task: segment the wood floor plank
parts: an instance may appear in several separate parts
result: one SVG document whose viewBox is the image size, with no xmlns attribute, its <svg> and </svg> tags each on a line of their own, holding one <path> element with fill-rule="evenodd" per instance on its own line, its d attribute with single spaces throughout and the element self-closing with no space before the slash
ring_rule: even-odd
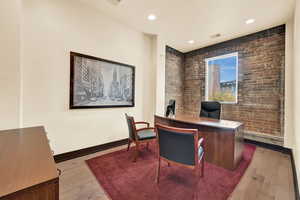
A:
<svg viewBox="0 0 300 200">
<path fill-rule="evenodd" d="M 240 182 L 228 199 L 229 200 L 295 200 L 293 177 L 290 156 L 282 153 L 259 147 L 258 146 L 252 161 Z M 105 192 L 101 187 L 85 163 L 85 160 L 125 148 L 127 146 L 123 146 L 71 160 L 63 162 L 58 164 L 58 168 L 62 169 L 62 174 L 60 177 L 60 200 L 109 200 L 110 198 L 106 196 Z"/>
</svg>

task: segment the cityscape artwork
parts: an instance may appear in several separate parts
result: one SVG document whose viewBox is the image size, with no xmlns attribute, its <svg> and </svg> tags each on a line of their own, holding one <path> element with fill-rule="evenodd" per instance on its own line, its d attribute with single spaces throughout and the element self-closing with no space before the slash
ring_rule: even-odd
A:
<svg viewBox="0 0 300 200">
<path fill-rule="evenodd" d="M 70 109 L 83 108 L 127 107 L 134 107 L 134 88 L 135 70 L 134 66 L 129 65 L 107 60 L 102 59 L 77 53 L 71 52 L 71 68 L 70 101 Z"/>
</svg>

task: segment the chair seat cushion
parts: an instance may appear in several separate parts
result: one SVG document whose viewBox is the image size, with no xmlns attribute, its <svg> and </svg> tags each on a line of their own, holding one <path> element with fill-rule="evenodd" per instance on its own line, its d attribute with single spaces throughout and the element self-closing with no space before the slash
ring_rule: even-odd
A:
<svg viewBox="0 0 300 200">
<path fill-rule="evenodd" d="M 138 138 L 140 140 L 152 139 L 156 137 L 156 135 L 153 129 L 145 129 L 147 130 L 142 130 L 137 132 Z"/>
<path fill-rule="evenodd" d="M 198 149 L 198 153 L 199 161 L 201 159 L 202 155 L 204 152 L 202 145 L 201 147 L 200 145 Z"/>
</svg>

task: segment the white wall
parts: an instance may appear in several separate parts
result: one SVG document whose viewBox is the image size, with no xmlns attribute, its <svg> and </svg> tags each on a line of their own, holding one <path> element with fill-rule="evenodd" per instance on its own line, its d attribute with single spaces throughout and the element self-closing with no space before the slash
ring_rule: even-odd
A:
<svg viewBox="0 0 300 200">
<path fill-rule="evenodd" d="M 155 84 L 156 78 L 156 64 L 155 60 L 156 42 L 155 37 L 157 36 L 149 35 L 147 36 L 151 38 L 151 52 L 145 52 L 146 55 L 150 57 L 147 58 L 151 59 L 148 64 L 151 67 L 145 67 L 144 69 L 144 73 L 145 75 L 143 79 L 143 82 L 148 83 L 146 89 L 143 90 L 144 102 L 143 106 L 144 118 L 147 121 L 151 123 L 151 126 L 154 126 L 154 118 L 156 102 L 156 82 Z"/>
<path fill-rule="evenodd" d="M 295 143 L 295 147 L 293 152 L 294 154 L 297 172 L 298 176 L 298 180 L 300 180 L 300 127 L 300 103 L 299 105 L 300 99 L 300 78 L 299 80 L 300 74 L 300 2 L 296 1 L 295 15 L 294 32 L 294 73 L 293 71 L 294 77 L 293 81 L 294 87 L 294 125 Z"/>
<path fill-rule="evenodd" d="M 294 148 L 294 135 L 293 110 L 293 88 L 294 90 L 293 83 L 293 55 L 294 51 L 293 47 L 294 41 L 293 35 L 294 29 L 294 19 L 292 16 L 291 18 L 286 24 L 286 28 L 285 57 L 285 91 L 284 124 L 284 146 L 288 148 Z"/>
<path fill-rule="evenodd" d="M 136 120 L 149 120 L 154 112 L 155 94 L 154 71 L 152 55 L 153 48 L 153 42 L 151 37 L 116 22 L 90 7 L 76 1 L 66 0 L 25 0 L 23 4 L 22 56 L 23 78 L 22 86 L 23 120 L 24 126 L 44 125 L 49 135 L 52 147 L 57 154 L 92 146 L 114 141 L 128 137 L 128 132 L 124 116 L 125 111 L 135 116 Z M 69 82 L 70 70 L 69 51 L 73 51 L 94 56 L 129 64 L 136 66 L 136 91 L 135 96 L 136 106 L 132 108 L 119 108 L 76 110 L 69 110 Z M 145 105 L 150 106 L 144 110 Z"/>
<path fill-rule="evenodd" d="M 20 0 L 1 0 L 0 3 L 0 58 L 1 62 L 0 67 L 0 114 L 0 129 L 10 129 L 19 127 L 19 111 L 20 89 L 20 18 L 21 4 Z"/>
<path fill-rule="evenodd" d="M 156 80 L 155 78 L 156 84 L 156 114 L 160 115 L 164 115 L 165 103 L 165 61 L 166 57 L 165 56 L 166 48 L 166 44 L 164 39 L 160 36 L 156 36 L 154 40 L 155 40 L 155 45 L 154 49 L 155 59 L 156 65 L 155 63 L 156 69 Z"/>
</svg>

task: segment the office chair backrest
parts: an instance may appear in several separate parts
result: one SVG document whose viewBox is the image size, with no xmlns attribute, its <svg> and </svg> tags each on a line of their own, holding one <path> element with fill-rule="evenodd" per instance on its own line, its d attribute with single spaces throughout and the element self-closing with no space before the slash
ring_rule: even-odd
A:
<svg viewBox="0 0 300 200">
<path fill-rule="evenodd" d="M 125 112 L 125 115 L 128 127 L 129 134 L 129 138 L 133 140 L 135 140 L 135 136 L 134 131 L 135 131 L 134 118 L 130 116 L 128 116 Z"/>
<path fill-rule="evenodd" d="M 174 99 L 170 99 L 172 100 L 169 100 L 169 103 L 167 107 L 166 113 L 166 117 L 168 117 L 171 112 L 175 115 L 175 110 L 176 106 L 175 108 L 176 101 Z"/>
<path fill-rule="evenodd" d="M 197 153 L 196 146 L 197 148 L 198 133 L 198 129 L 186 129 L 170 127 L 159 124 L 156 124 L 156 130 L 158 138 L 159 148 L 159 155 L 164 158 L 168 160 L 187 165 L 195 165 L 196 161 L 195 153 Z"/>
<path fill-rule="evenodd" d="M 203 101 L 202 103 L 201 101 L 201 106 L 200 117 L 205 117 L 217 119 L 220 119 L 221 111 L 221 104 L 219 102 L 215 101 Z"/>
</svg>

